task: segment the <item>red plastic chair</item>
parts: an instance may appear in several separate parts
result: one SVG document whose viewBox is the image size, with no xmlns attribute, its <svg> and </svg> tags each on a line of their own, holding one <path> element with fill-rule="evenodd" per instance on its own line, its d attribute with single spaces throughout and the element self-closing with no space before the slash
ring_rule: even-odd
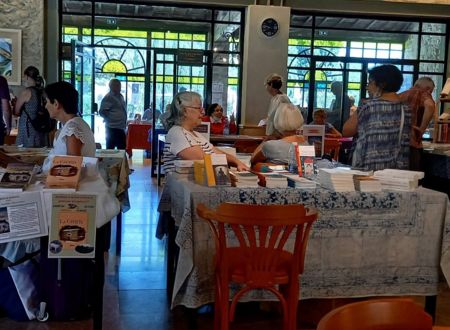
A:
<svg viewBox="0 0 450 330">
<path fill-rule="evenodd" d="M 306 208 L 302 205 L 257 205 L 222 203 L 216 210 L 212 210 L 201 204 L 197 207 L 198 215 L 207 221 L 212 231 L 216 245 L 215 273 L 216 283 L 215 314 L 215 329 L 225 330 L 229 328 L 229 321 L 233 320 L 237 302 L 244 294 L 254 289 L 265 289 L 270 291 L 280 300 L 283 311 L 283 329 L 296 329 L 297 319 L 297 308 L 299 297 L 299 275 L 303 272 L 305 255 L 309 232 L 313 223 L 318 217 L 316 210 Z M 234 295 L 230 307 L 229 302 L 229 282 L 241 284 L 241 289 Z M 287 251 L 285 246 L 290 235 L 295 235 L 294 251 Z M 281 290 L 276 290 L 278 284 Z"/>
<path fill-rule="evenodd" d="M 377 299 L 353 303 L 346 305 L 331 311 L 322 318 L 318 325 L 317 330 L 339 330 L 343 329 L 348 330 L 432 330 L 432 317 L 424 311 L 424 309 L 413 301 L 408 299 Z"/>
</svg>

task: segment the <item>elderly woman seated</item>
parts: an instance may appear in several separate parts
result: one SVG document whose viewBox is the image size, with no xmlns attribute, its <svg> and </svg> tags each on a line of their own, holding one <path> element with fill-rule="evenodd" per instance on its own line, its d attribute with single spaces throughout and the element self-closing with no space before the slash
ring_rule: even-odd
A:
<svg viewBox="0 0 450 330">
<path fill-rule="evenodd" d="M 224 153 L 215 147 L 199 133 L 194 131 L 194 128 L 201 124 L 204 113 L 201 96 L 194 92 L 187 91 L 179 93 L 175 96 L 170 109 L 170 114 L 165 118 L 163 118 L 163 123 L 168 132 L 165 143 L 163 157 L 165 174 L 175 171 L 174 161 L 178 159 L 191 160 L 202 160 L 205 153 Z M 248 167 L 232 155 L 226 154 L 229 165 L 237 167 L 238 171 L 244 170 L 248 170 Z"/>
<path fill-rule="evenodd" d="M 282 138 L 277 140 L 269 140 L 262 143 L 254 152 L 251 158 L 251 162 L 252 166 L 255 170 L 259 170 L 263 165 L 282 164 L 288 164 L 289 158 L 289 150 L 291 143 L 295 142 L 301 144 L 309 144 L 305 141 L 304 137 L 296 134 L 297 130 L 300 129 L 303 123 L 303 118 L 299 110 L 295 105 L 286 103 L 281 105 L 277 110 L 274 119 L 274 128 L 282 134 Z"/>
</svg>

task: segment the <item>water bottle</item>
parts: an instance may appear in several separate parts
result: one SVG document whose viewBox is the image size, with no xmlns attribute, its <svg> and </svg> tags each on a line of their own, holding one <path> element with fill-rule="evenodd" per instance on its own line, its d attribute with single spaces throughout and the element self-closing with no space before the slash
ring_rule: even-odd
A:
<svg viewBox="0 0 450 330">
<path fill-rule="evenodd" d="M 289 148 L 288 171 L 291 173 L 297 174 L 298 172 L 298 166 L 297 162 L 296 153 L 297 144 L 296 142 L 292 142 Z"/>
<path fill-rule="evenodd" d="M 229 135 L 230 133 L 229 128 L 229 124 L 228 120 L 226 120 L 224 125 L 223 134 L 224 135 Z"/>
</svg>

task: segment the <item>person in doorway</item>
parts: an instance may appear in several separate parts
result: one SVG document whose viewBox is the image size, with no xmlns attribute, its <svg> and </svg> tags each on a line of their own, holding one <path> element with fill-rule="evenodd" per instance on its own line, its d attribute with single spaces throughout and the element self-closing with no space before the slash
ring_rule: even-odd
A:
<svg viewBox="0 0 450 330">
<path fill-rule="evenodd" d="M 0 119 L 0 145 L 4 144 L 5 135 L 9 135 L 11 130 L 11 113 L 10 98 L 10 94 L 8 84 L 6 78 L 0 75 L 0 108 L 2 115 Z"/>
<path fill-rule="evenodd" d="M 429 77 L 422 77 L 417 80 L 412 88 L 404 92 L 399 94 L 401 100 L 409 106 L 411 111 L 411 117 L 410 152 L 410 170 L 423 171 L 422 156 L 423 151 L 422 140 L 422 135 L 427 128 L 434 114 L 435 108 L 435 103 L 432 97 L 432 93 L 435 87 L 433 80 Z"/>
<path fill-rule="evenodd" d="M 24 72 L 24 84 L 26 88 L 19 96 L 15 104 L 14 113 L 16 116 L 20 116 L 18 124 L 18 135 L 15 143 L 24 147 L 44 147 L 49 146 L 49 134 L 46 132 L 40 132 L 35 129 L 31 123 L 31 120 L 35 118 L 45 104 L 42 99 L 44 87 L 44 80 L 41 76 L 38 69 L 33 66 L 28 66 Z"/>
<path fill-rule="evenodd" d="M 126 137 L 125 132 L 127 124 L 127 115 L 126 104 L 123 96 L 121 93 L 121 82 L 117 79 L 111 79 L 109 83 L 110 92 L 105 95 L 101 102 L 99 113 L 104 119 L 106 130 L 106 145 L 107 149 L 126 149 Z"/>
<path fill-rule="evenodd" d="M 328 115 L 328 121 L 335 127 L 341 127 L 341 110 L 343 114 L 342 118 L 344 122 L 349 118 L 350 114 L 350 100 L 348 95 L 343 93 L 343 83 L 340 81 L 333 81 L 331 84 L 330 89 L 335 97 L 331 103 Z"/>
</svg>

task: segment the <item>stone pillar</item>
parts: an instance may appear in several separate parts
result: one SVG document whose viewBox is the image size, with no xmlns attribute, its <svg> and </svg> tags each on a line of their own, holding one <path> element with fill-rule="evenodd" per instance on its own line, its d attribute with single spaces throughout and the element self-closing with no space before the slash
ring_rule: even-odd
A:
<svg viewBox="0 0 450 330">
<path fill-rule="evenodd" d="M 247 125 L 257 125 L 260 120 L 266 117 L 270 99 L 270 95 L 266 92 L 264 84 L 264 78 L 271 73 L 278 73 L 287 81 L 287 66 L 288 44 L 290 21 L 290 8 L 278 6 L 269 6 L 251 5 L 247 7 L 244 43 L 244 57 L 242 81 L 241 120 L 240 124 Z M 278 31 L 271 38 L 262 33 L 261 25 L 266 18 L 272 18 L 278 22 Z M 286 91 L 286 86 L 283 86 L 281 90 Z"/>
</svg>

